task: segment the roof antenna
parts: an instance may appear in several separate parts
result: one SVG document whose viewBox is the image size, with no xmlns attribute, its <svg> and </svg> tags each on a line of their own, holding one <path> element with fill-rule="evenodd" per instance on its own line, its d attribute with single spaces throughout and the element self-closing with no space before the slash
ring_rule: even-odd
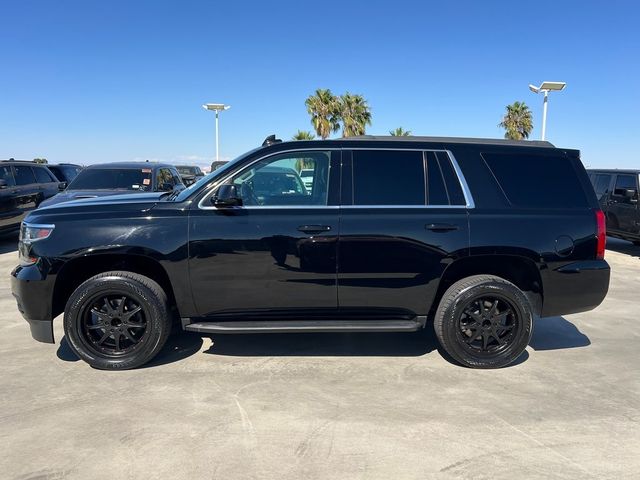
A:
<svg viewBox="0 0 640 480">
<path fill-rule="evenodd" d="M 280 139 L 276 138 L 276 135 L 274 134 L 267 137 L 262 144 L 263 148 L 265 146 L 269 146 L 277 143 L 281 143 L 283 141 Z"/>
</svg>

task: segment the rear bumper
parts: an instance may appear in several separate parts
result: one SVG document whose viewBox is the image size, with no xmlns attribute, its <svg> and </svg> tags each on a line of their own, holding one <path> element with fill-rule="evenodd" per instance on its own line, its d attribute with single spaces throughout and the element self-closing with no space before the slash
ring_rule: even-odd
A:
<svg viewBox="0 0 640 480">
<path fill-rule="evenodd" d="M 35 340 L 46 343 L 54 343 L 51 304 L 54 279 L 42 273 L 37 265 L 15 267 L 11 274 L 11 285 L 12 293 L 17 303 L 18 309 L 30 326 L 32 336 Z"/>
<path fill-rule="evenodd" d="M 601 304 L 608 292 L 610 276 L 610 268 L 607 262 L 603 260 L 593 260 L 569 263 L 552 270 L 544 271 L 543 278 L 544 301 L 541 316 L 546 317 L 564 315 L 592 310 Z"/>
</svg>

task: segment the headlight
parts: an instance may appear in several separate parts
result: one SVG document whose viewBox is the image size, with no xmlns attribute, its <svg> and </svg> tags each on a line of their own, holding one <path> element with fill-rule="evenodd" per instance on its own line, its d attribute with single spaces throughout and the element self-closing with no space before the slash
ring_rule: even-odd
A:
<svg viewBox="0 0 640 480">
<path fill-rule="evenodd" d="M 19 241 L 26 243 L 32 243 L 36 241 L 45 239 L 49 237 L 54 229 L 56 225 L 48 224 L 30 224 L 23 222 L 20 229 Z"/>
</svg>

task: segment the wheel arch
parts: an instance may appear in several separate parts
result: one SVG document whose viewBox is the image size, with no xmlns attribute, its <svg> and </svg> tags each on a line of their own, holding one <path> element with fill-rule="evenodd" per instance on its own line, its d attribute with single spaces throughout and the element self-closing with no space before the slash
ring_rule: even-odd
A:
<svg viewBox="0 0 640 480">
<path fill-rule="evenodd" d="M 163 266 L 156 260 L 146 255 L 110 253 L 105 253 L 74 258 L 65 263 L 57 274 L 54 287 L 52 307 L 52 319 L 64 311 L 67 300 L 75 289 L 86 280 L 100 273 L 115 270 L 127 271 L 143 275 L 157 282 L 165 292 L 170 305 L 178 309 L 177 304 L 170 278 Z"/>
<path fill-rule="evenodd" d="M 430 311 L 430 317 L 433 317 L 443 295 L 448 288 L 456 282 L 464 278 L 475 275 L 493 275 L 509 281 L 522 290 L 529 299 L 534 312 L 539 315 L 542 309 L 544 295 L 542 280 L 539 269 L 532 259 L 520 255 L 498 254 L 489 254 L 485 255 L 476 255 L 459 259 L 450 264 L 443 273 L 440 280 L 435 298 Z"/>
</svg>

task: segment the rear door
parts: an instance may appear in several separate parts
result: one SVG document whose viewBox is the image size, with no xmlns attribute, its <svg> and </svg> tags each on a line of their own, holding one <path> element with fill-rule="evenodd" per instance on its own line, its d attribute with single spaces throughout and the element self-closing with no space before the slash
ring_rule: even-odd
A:
<svg viewBox="0 0 640 480">
<path fill-rule="evenodd" d="M 467 205 L 472 199 L 466 198 L 450 153 L 444 150 L 372 149 L 353 149 L 344 153 L 340 238 L 338 244 L 338 301 L 340 309 L 348 311 L 361 311 L 368 314 L 377 312 L 383 315 L 426 315 L 434 299 L 441 274 L 452 259 L 467 255 L 469 245 Z"/>
<path fill-rule="evenodd" d="M 13 188 L 12 193 L 16 198 L 17 206 L 22 211 L 24 216 L 30 211 L 37 207 L 40 199 L 40 193 L 36 180 L 35 175 L 30 165 L 13 165 L 16 186 Z"/>
<path fill-rule="evenodd" d="M 616 174 L 615 183 L 610 198 L 610 203 L 608 209 L 608 217 L 610 228 L 616 230 L 637 235 L 640 231 L 638 219 L 638 174 Z M 627 195 L 628 190 L 633 192 L 631 196 Z"/>
<path fill-rule="evenodd" d="M 38 185 L 37 189 L 41 194 L 40 201 L 51 197 L 55 195 L 60 191 L 58 187 L 59 183 L 50 171 L 45 167 L 34 166 L 33 169 Z"/>
</svg>

